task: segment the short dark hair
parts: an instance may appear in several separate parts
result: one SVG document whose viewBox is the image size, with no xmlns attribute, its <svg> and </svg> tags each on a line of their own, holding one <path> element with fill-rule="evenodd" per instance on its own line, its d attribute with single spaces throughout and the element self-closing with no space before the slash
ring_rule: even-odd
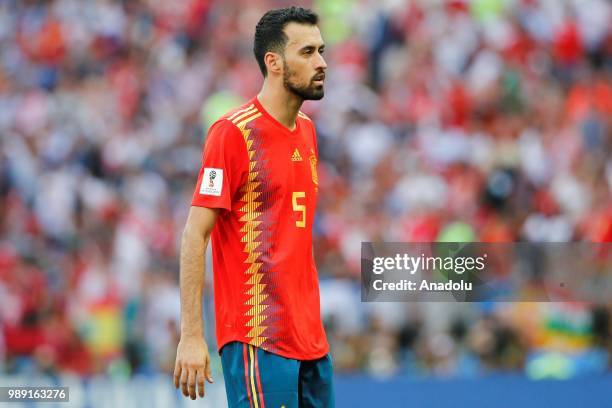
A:
<svg viewBox="0 0 612 408">
<path fill-rule="evenodd" d="M 283 30 L 288 23 L 293 22 L 304 24 L 314 25 L 318 25 L 318 15 L 311 10 L 293 6 L 293 7 L 271 10 L 265 13 L 259 21 L 256 27 L 254 41 L 254 54 L 263 76 L 267 77 L 267 70 L 265 64 L 264 57 L 267 52 L 276 52 L 282 54 L 288 39 Z"/>
</svg>

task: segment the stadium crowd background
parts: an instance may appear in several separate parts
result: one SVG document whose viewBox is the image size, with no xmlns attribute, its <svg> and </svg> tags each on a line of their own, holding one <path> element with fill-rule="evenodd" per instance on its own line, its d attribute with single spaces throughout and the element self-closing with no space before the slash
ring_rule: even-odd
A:
<svg viewBox="0 0 612 408">
<path fill-rule="evenodd" d="M 361 304 L 359 292 L 360 241 L 612 241 L 612 58 L 612 5 L 604 0 L 486 0 L 410 1 L 324 0 L 304 3 L 320 13 L 329 69 L 324 100 L 303 106 L 318 126 L 320 156 L 320 197 L 315 232 L 315 254 L 321 278 L 322 304 L 337 373 L 364 372 L 379 376 L 475 376 L 498 371 L 524 372 L 531 378 L 562 378 L 610 371 L 612 350 L 611 304 L 556 303 L 472 304 L 414 303 Z M 105 374 L 120 378 L 140 373 L 171 372 L 179 334 L 178 248 L 200 162 L 203 135 L 212 120 L 257 92 L 262 81 L 251 51 L 254 25 L 266 9 L 290 5 L 283 1 L 217 1 L 9 0 L 0 2 L 0 374 L 58 373 Z M 211 292 L 206 290 L 207 334 L 214 351 Z"/>
</svg>

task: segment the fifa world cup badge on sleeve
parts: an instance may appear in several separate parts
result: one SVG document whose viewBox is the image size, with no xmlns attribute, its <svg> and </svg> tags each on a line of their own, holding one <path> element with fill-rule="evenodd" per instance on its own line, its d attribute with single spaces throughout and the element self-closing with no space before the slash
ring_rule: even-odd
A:
<svg viewBox="0 0 612 408">
<path fill-rule="evenodd" d="M 223 169 L 211 168 L 205 168 L 200 188 L 200 194 L 205 195 L 220 196 L 222 191 L 223 183 Z"/>
</svg>

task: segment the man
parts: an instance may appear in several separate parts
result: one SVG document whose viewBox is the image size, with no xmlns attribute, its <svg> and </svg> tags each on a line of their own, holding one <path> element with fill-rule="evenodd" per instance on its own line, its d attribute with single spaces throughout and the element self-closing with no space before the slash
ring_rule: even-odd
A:
<svg viewBox="0 0 612 408">
<path fill-rule="evenodd" d="M 213 260 L 217 340 L 220 350 L 229 407 L 333 407 L 332 368 L 328 345 L 320 316 L 319 287 L 312 252 L 312 230 L 318 190 L 316 137 L 313 122 L 299 110 L 304 100 L 317 100 L 323 98 L 326 64 L 322 55 L 324 48 L 315 12 L 301 8 L 292 7 L 267 12 L 257 24 L 254 43 L 254 53 L 264 77 L 263 87 L 258 95 L 242 106 L 226 114 L 210 127 L 205 145 L 202 164 L 182 240 L 180 268 L 181 304 L 181 338 L 178 346 L 174 378 L 175 386 L 192 399 L 204 395 L 204 378 L 212 383 L 209 351 L 204 339 L 201 308 L 205 249 L 211 236 Z"/>
</svg>

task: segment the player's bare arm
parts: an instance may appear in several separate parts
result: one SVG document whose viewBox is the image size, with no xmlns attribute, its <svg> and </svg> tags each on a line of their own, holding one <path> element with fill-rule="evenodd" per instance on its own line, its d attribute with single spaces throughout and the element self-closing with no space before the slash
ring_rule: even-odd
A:
<svg viewBox="0 0 612 408">
<path fill-rule="evenodd" d="M 199 397 L 205 397 L 205 378 L 208 382 L 213 383 L 210 367 L 210 357 L 207 345 L 205 341 L 202 314 L 202 294 L 205 277 L 205 253 L 217 216 L 217 210 L 201 207 L 191 206 L 182 237 L 180 260 L 181 336 L 177 351 L 174 375 L 175 388 L 181 387 L 184 395 L 196 400 L 196 384 Z"/>
</svg>

